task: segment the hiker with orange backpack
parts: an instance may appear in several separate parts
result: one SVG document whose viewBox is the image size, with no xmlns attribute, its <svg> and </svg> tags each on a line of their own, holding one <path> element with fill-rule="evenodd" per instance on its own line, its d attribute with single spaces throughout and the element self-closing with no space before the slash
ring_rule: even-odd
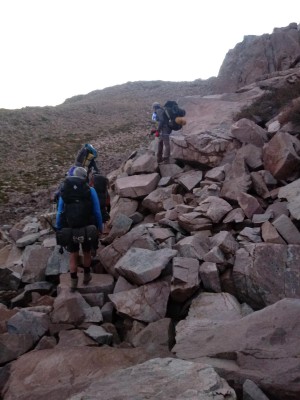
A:
<svg viewBox="0 0 300 400">
<path fill-rule="evenodd" d="M 159 133 L 159 137 L 157 157 L 157 161 L 159 164 L 163 162 L 168 163 L 170 156 L 170 135 L 173 130 L 169 127 L 165 117 L 165 111 L 158 102 L 154 102 L 152 106 L 153 111 L 156 115 L 156 120 L 158 121 L 157 132 Z"/>
<path fill-rule="evenodd" d="M 186 123 L 185 119 L 183 118 L 185 115 L 185 110 L 179 107 L 176 101 L 172 101 L 168 100 L 162 108 L 158 102 L 154 102 L 152 106 L 153 111 L 153 115 L 158 122 L 157 130 L 159 134 L 159 139 L 157 155 L 157 159 L 158 163 L 168 163 L 170 158 L 170 135 L 172 130 L 177 131 L 181 129 Z"/>
</svg>

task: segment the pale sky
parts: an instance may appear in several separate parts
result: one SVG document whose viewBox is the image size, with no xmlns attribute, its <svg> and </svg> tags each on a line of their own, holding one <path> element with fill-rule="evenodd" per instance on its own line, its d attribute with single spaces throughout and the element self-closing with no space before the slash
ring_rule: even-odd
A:
<svg viewBox="0 0 300 400">
<path fill-rule="evenodd" d="M 284 27 L 293 22 L 300 23 L 300 0 L 287 0 L 279 4 L 273 0 L 131 0 L 0 0 L 0 36 L 1 40 L 0 81 L 0 108 L 14 109 L 29 106 L 53 106 L 63 103 L 67 98 L 131 81 L 151 80 L 178 81 L 190 81 L 216 76 L 228 50 L 243 40 L 244 35 L 260 35 L 272 32 L 275 27 Z"/>
</svg>

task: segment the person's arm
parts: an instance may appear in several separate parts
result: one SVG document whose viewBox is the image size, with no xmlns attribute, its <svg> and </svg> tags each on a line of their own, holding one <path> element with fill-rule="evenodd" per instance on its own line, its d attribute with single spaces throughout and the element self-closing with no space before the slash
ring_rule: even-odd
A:
<svg viewBox="0 0 300 400">
<path fill-rule="evenodd" d="M 75 165 L 78 166 L 82 166 L 86 156 L 86 149 L 83 147 L 78 153 L 75 160 Z"/>
<path fill-rule="evenodd" d="M 92 201 L 93 208 L 93 212 L 96 218 L 97 227 L 100 232 L 102 233 L 103 228 L 102 227 L 102 216 L 101 212 L 100 205 L 97 193 L 95 189 L 91 187 L 90 189 Z"/>
<path fill-rule="evenodd" d="M 158 122 L 157 131 L 161 133 L 165 120 L 164 122 L 164 110 L 161 108 L 157 110 L 156 115 L 157 113 L 157 118 Z"/>
<path fill-rule="evenodd" d="M 56 215 L 56 227 L 58 230 L 62 229 L 61 222 L 61 215 L 64 209 L 64 202 L 62 198 L 63 197 L 59 197 L 58 206 L 57 214 Z"/>
<path fill-rule="evenodd" d="M 92 168 L 98 173 L 99 173 L 99 169 L 95 160 L 96 159 L 92 159 L 89 166 L 89 169 L 93 169 Z"/>
</svg>

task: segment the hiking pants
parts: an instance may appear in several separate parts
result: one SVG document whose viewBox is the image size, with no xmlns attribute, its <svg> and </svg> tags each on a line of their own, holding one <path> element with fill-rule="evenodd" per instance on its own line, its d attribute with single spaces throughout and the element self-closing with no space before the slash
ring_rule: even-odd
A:
<svg viewBox="0 0 300 400">
<path fill-rule="evenodd" d="M 168 159 L 170 156 L 170 139 L 169 135 L 163 135 L 159 137 L 158 149 L 157 156 L 157 161 L 160 162 L 164 159 Z"/>
</svg>

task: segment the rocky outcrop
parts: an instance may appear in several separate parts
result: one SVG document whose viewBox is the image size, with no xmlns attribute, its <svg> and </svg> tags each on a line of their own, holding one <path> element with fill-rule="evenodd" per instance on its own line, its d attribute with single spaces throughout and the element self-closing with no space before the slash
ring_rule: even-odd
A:
<svg viewBox="0 0 300 400">
<path fill-rule="evenodd" d="M 275 28 L 271 34 L 265 34 L 261 36 L 255 36 L 253 35 L 245 36 L 243 41 L 237 44 L 234 49 L 229 50 L 221 66 L 218 77 L 220 92 L 230 92 L 263 78 L 263 76 L 272 74 L 278 71 L 284 71 L 300 65 L 300 32 L 297 23 L 292 23 L 284 28 Z"/>
</svg>

